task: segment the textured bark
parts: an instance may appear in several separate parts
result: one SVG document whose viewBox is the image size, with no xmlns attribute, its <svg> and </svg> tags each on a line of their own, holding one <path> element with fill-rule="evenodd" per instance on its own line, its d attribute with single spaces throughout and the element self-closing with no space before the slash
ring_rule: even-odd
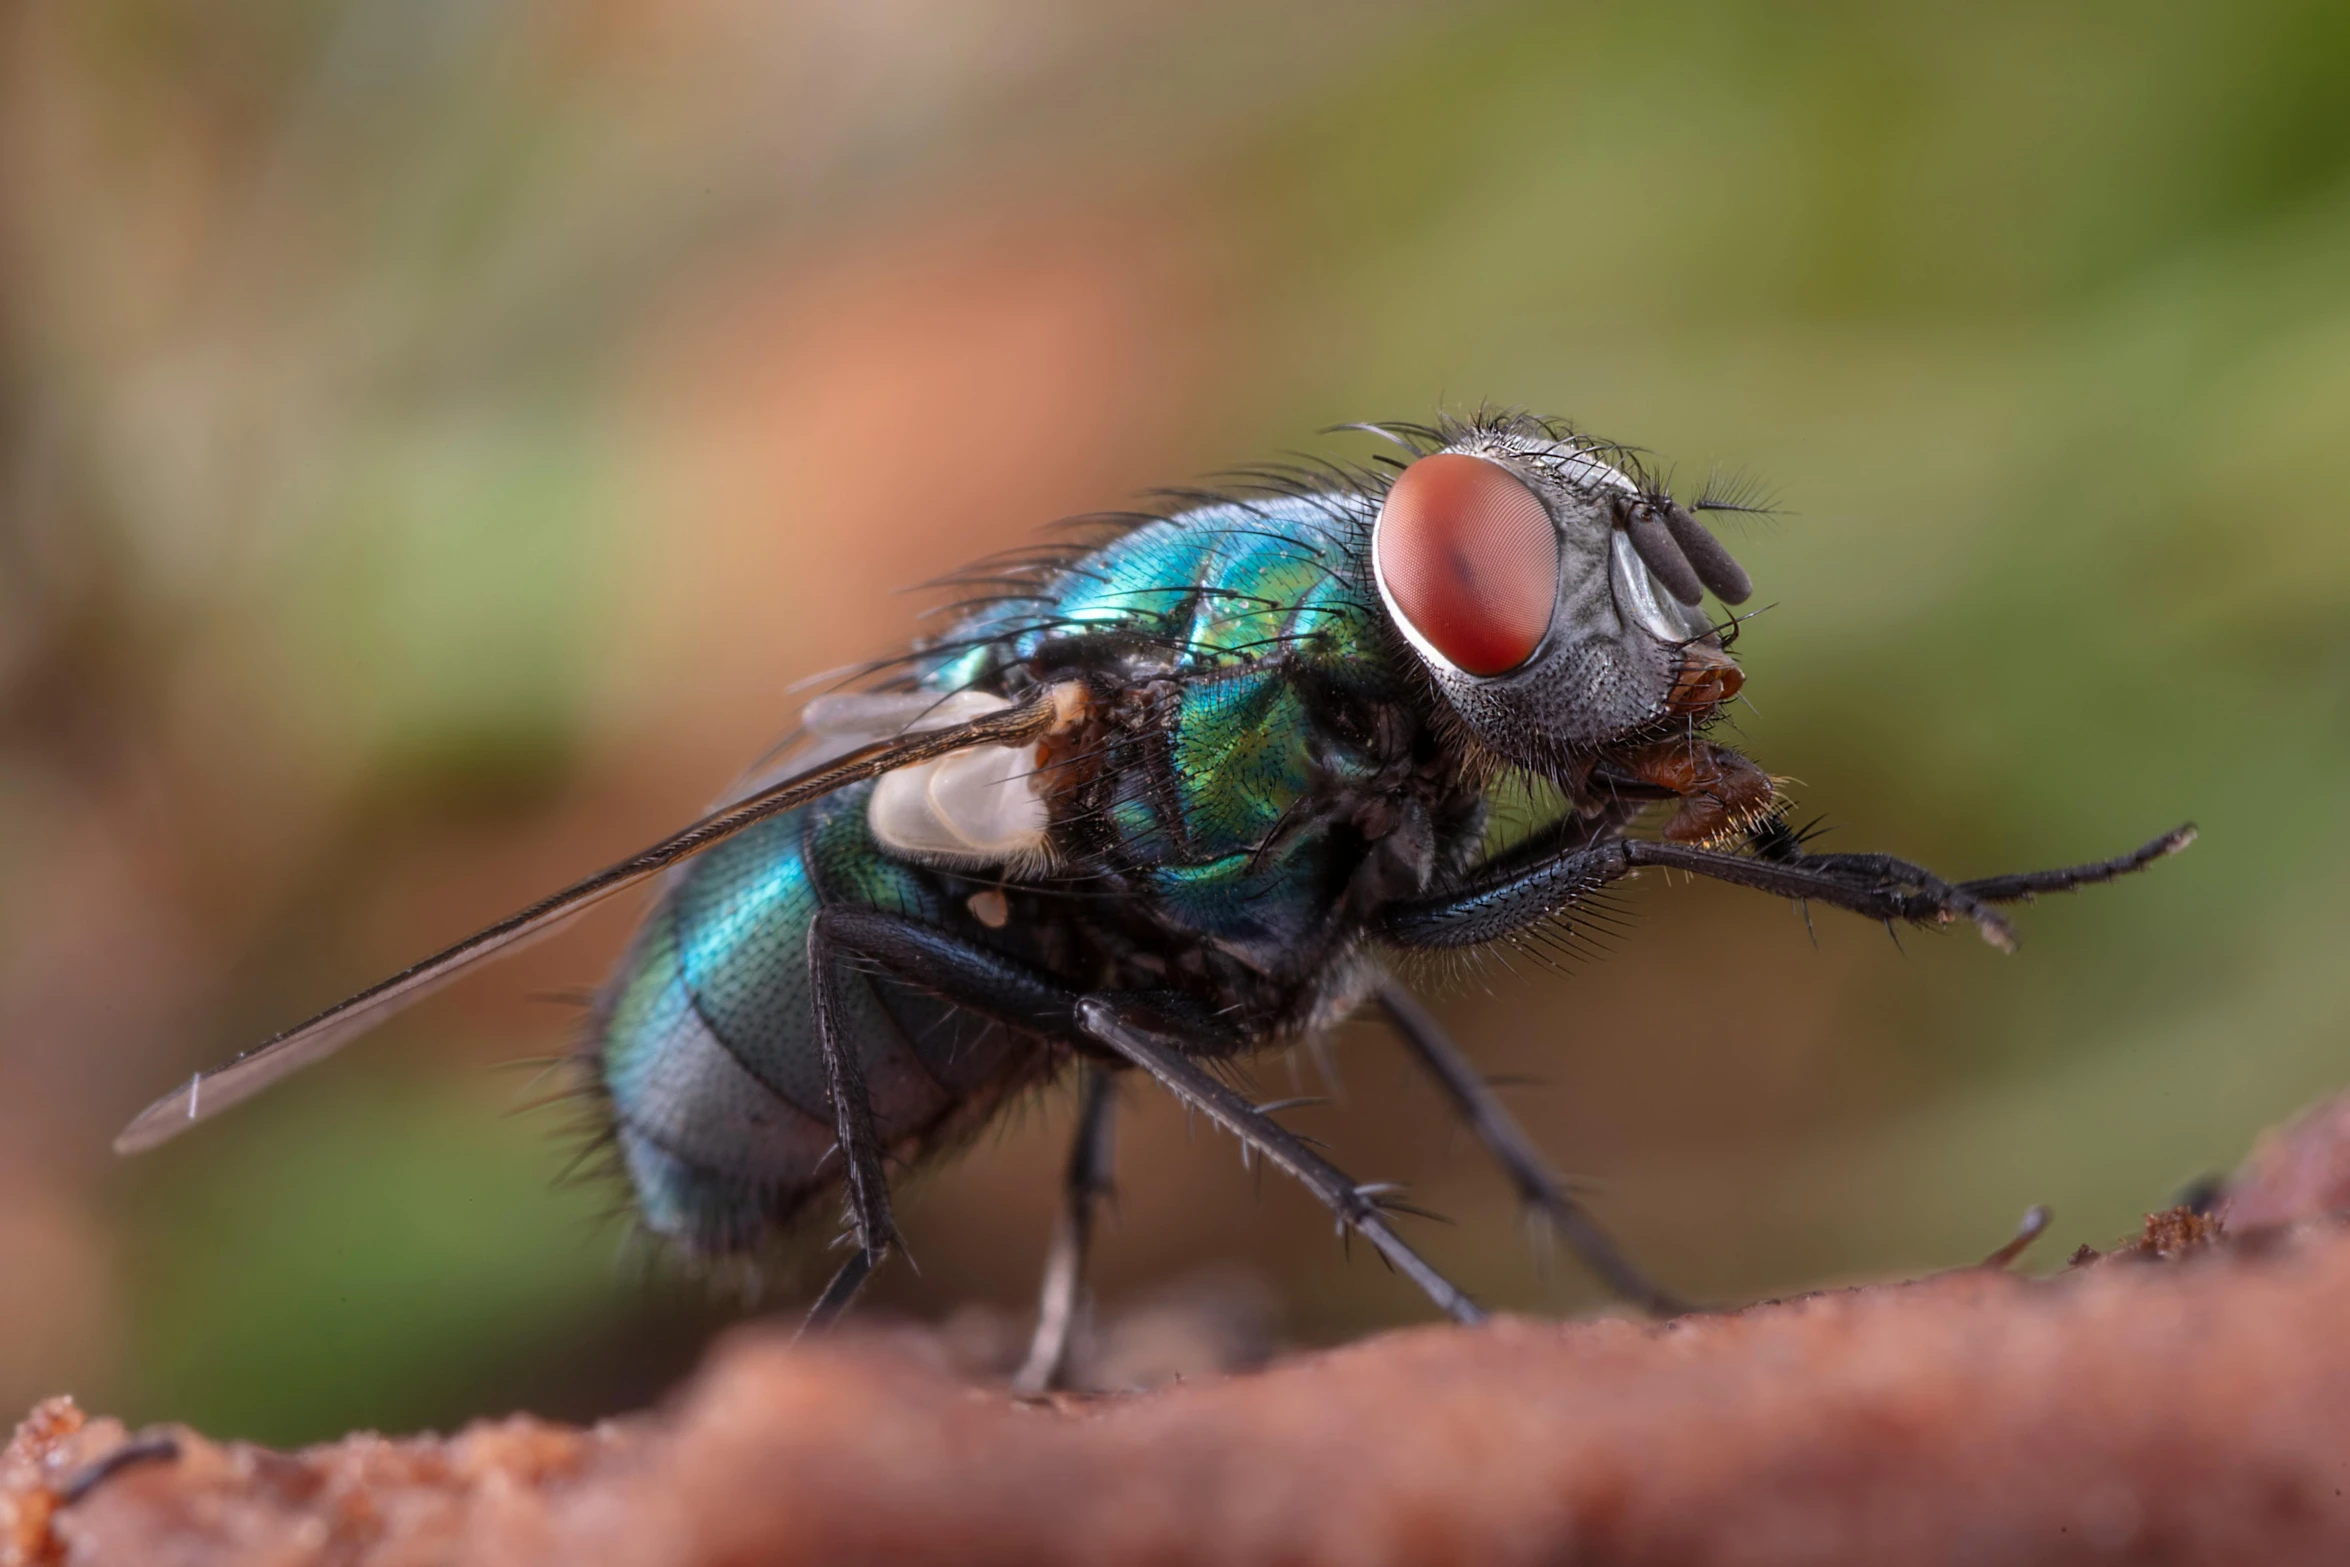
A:
<svg viewBox="0 0 2350 1567">
<path fill-rule="evenodd" d="M 186 1434 L 66 1499 L 128 1435 L 58 1399 L 34 1412 L 0 1461 L 0 1562 L 364 1564 L 939 1562 L 2015 1563 L 2125 1560 L 2277 1563 L 2350 1561 L 2350 1234 L 2331 1216 L 2344 1185 L 2309 1173 L 2345 1168 L 2350 1109 L 2336 1104 L 2271 1135 L 2222 1199 L 2231 1226 L 2181 1210 L 2150 1217 L 2144 1237 L 2039 1282 L 1984 1269 L 1820 1295 L 1665 1325 L 1518 1321 L 1404 1332 L 1233 1378 L 1134 1396 L 1029 1403 L 955 1378 L 934 1339 L 880 1332 L 807 1349 L 748 1334 L 727 1342 L 669 1411 L 582 1431 L 515 1417 L 439 1440 L 361 1437 L 289 1455 Z"/>
</svg>

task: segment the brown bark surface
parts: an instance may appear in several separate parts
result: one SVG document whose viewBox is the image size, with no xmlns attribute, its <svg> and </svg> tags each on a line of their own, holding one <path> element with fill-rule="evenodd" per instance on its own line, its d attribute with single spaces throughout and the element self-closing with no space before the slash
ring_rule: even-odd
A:
<svg viewBox="0 0 2350 1567">
<path fill-rule="evenodd" d="M 58 1399 L 33 1412 L 0 1460 L 0 1563 L 677 1564 L 840 1562 L 1725 1563 L 2350 1562 L 2350 1235 L 2331 1216 L 2350 1112 L 2337 1104 L 2273 1134 L 2222 1199 L 2228 1225 L 2181 1211 L 2151 1216 L 2143 1238 L 2038 1282 L 1984 1269 L 1825 1294 L 1666 1324 L 1514 1321 L 1403 1332 L 1242 1376 L 1134 1396 L 1027 1403 L 954 1377 L 934 1339 L 877 1332 L 807 1348 L 748 1334 L 727 1343 L 669 1411 L 582 1431 L 514 1417 L 444 1439 L 359 1437 L 290 1455 L 210 1442 L 184 1430 L 131 1435 Z"/>
</svg>

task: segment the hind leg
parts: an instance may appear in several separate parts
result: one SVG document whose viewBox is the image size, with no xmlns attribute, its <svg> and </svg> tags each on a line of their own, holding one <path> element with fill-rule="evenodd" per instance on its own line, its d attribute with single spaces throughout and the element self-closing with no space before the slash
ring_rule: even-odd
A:
<svg viewBox="0 0 2350 1567">
<path fill-rule="evenodd" d="M 899 1241 L 883 1166 L 884 1151 L 874 1125 L 870 1099 L 854 1046 L 840 1028 L 839 969 L 842 961 L 861 960 L 986 1017 L 1046 1037 L 1074 1039 L 1074 993 L 1023 967 L 935 927 L 876 910 L 828 904 L 812 920 L 808 946 L 814 1016 L 843 1162 L 854 1251 L 819 1296 L 802 1331 L 825 1328 L 842 1314 Z"/>
<path fill-rule="evenodd" d="M 866 1282 L 898 1242 L 883 1163 L 883 1150 L 874 1123 L 869 1092 L 853 1041 L 843 1037 L 837 967 L 845 951 L 826 909 L 811 924 L 807 947 L 814 1027 L 833 1113 L 837 1147 L 843 1160 L 851 1236 L 857 1248 L 823 1290 L 804 1322 L 801 1332 L 825 1330 L 848 1309 Z"/>
</svg>

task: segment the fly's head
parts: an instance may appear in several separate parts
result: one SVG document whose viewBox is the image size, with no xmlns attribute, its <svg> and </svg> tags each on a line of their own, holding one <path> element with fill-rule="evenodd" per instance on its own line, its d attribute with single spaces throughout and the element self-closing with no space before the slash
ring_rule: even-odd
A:
<svg viewBox="0 0 2350 1567">
<path fill-rule="evenodd" d="M 1454 431 L 1399 472 L 1382 501 L 1370 542 L 1373 573 L 1387 613 L 1459 721 L 1484 750 L 1505 763 L 1534 768 L 1588 798 L 1593 786 L 1617 784 L 1680 798 L 1684 806 L 1666 830 L 1675 838 L 1710 840 L 1745 824 L 1771 803 L 1770 780 L 1742 756 L 1701 740 L 1699 730 L 1740 688 L 1743 676 L 1702 604 L 1707 592 L 1734 606 L 1752 593 L 1746 573 L 1689 509 L 1627 473 L 1608 448 L 1520 420 Z"/>
</svg>

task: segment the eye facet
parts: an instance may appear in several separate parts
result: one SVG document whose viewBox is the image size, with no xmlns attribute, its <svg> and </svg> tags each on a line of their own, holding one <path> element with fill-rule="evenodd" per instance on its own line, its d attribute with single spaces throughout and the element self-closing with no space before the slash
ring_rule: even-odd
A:
<svg viewBox="0 0 2350 1567">
<path fill-rule="evenodd" d="M 1461 671 L 1474 676 L 1494 676 L 1516 668 L 1532 656 L 1548 632 L 1557 590 L 1559 546 L 1555 528 L 1542 502 L 1525 483 L 1496 463 L 1457 452 L 1424 457 L 1407 467 L 1390 488 L 1374 530 L 1373 553 L 1378 580 L 1389 604 L 1415 638 Z"/>
</svg>

